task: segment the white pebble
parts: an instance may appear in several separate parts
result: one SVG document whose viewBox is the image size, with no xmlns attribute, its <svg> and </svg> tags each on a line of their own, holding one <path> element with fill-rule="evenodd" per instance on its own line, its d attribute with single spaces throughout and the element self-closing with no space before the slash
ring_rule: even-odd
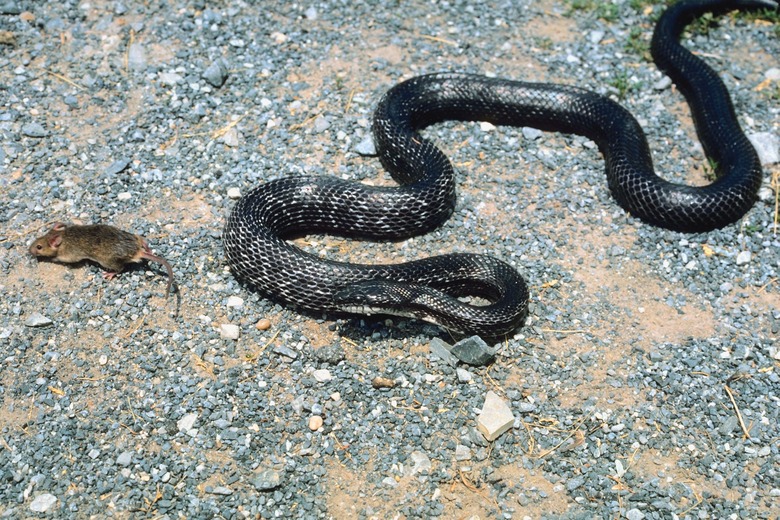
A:
<svg viewBox="0 0 780 520">
<path fill-rule="evenodd" d="M 486 396 L 485 402 L 477 421 L 477 425 L 479 430 L 488 441 L 493 441 L 513 426 L 515 419 L 507 403 L 492 391 L 489 391 Z"/>
<path fill-rule="evenodd" d="M 757 152 L 762 165 L 767 165 L 780 162 L 780 138 L 775 134 L 767 132 L 748 133 L 748 138 Z"/>
<path fill-rule="evenodd" d="M 780 68 L 774 67 L 772 67 L 765 72 L 765 78 L 774 81 L 780 81 Z"/>
<path fill-rule="evenodd" d="M 42 513 L 47 511 L 59 500 L 55 496 L 51 494 L 46 493 L 36 497 L 30 504 L 30 510 L 34 512 Z"/>
<path fill-rule="evenodd" d="M 194 413 L 189 413 L 181 417 L 177 422 L 177 426 L 178 430 L 182 432 L 186 432 L 190 431 L 193 427 L 195 422 L 198 418 L 198 414 Z"/>
<path fill-rule="evenodd" d="M 590 42 L 594 44 L 598 43 L 603 39 L 605 35 L 605 31 L 599 30 L 595 30 L 590 32 L 589 37 Z"/>
<path fill-rule="evenodd" d="M 235 340 L 239 339 L 240 334 L 240 330 L 239 326 L 232 324 L 220 324 L 220 336 L 224 339 L 228 339 Z"/>
<path fill-rule="evenodd" d="M 472 375 L 469 371 L 462 368 L 456 368 L 456 372 L 458 380 L 461 383 L 468 383 L 472 381 Z"/>
<path fill-rule="evenodd" d="M 240 142 L 239 133 L 235 127 L 231 127 L 222 135 L 221 140 L 225 145 L 234 148 L 239 146 Z"/>
<path fill-rule="evenodd" d="M 239 188 L 234 187 L 227 189 L 227 196 L 231 199 L 238 199 L 241 197 L 241 193 Z"/>
<path fill-rule="evenodd" d="M 242 307 L 244 303 L 243 299 L 237 296 L 230 296 L 227 300 L 227 307 L 238 308 Z"/>
<path fill-rule="evenodd" d="M 313 371 L 312 375 L 316 381 L 320 383 L 330 381 L 332 378 L 332 376 L 328 369 L 319 369 L 314 371 Z"/>
<path fill-rule="evenodd" d="M 752 256 L 750 251 L 742 251 L 737 255 L 736 260 L 736 264 L 739 265 L 743 265 L 749 263 L 751 260 Z"/>
<path fill-rule="evenodd" d="M 177 73 L 169 72 L 163 72 L 158 74 L 158 79 L 163 86 L 175 86 L 183 81 L 183 77 Z"/>
</svg>

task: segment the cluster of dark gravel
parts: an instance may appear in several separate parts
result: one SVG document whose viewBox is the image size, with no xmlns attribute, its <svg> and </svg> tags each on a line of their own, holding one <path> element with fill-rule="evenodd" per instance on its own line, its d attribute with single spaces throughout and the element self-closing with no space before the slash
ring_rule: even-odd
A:
<svg viewBox="0 0 780 520">
<path fill-rule="evenodd" d="M 759 201 L 741 224 L 703 235 L 683 235 L 646 226 L 620 211 L 606 189 L 602 161 L 593 143 L 584 138 L 452 122 L 425 130 L 457 164 L 461 189 L 455 215 L 439 230 L 401 244 L 356 243 L 312 236 L 304 247 L 335 259 L 399 261 L 452 251 L 489 252 L 517 265 L 534 291 L 528 324 L 502 346 L 490 368 L 452 367 L 429 353 L 431 338 L 452 339 L 434 326 L 406 320 L 343 319 L 303 316 L 262 299 L 231 277 L 222 254 L 220 231 L 236 196 L 261 181 L 297 172 L 377 181 L 378 161 L 365 157 L 372 110 L 384 89 L 417 73 L 452 70 L 581 85 L 620 99 L 647 129 L 658 168 L 669 179 L 683 179 L 706 163 L 676 92 L 647 60 L 646 45 L 660 8 L 619 1 L 576 11 L 573 2 L 351 2 L 339 0 L 269 6 L 262 2 L 216 3 L 194 0 L 149 2 L 0 0 L 0 493 L 0 517 L 308 518 L 465 517 L 525 518 L 776 518 L 780 512 L 780 380 L 778 373 L 780 242 L 774 231 L 774 196 L 768 176 Z M 686 44 L 721 71 L 747 133 L 776 156 L 780 131 L 777 24 L 730 16 L 686 36 Z M 155 251 L 173 263 L 180 301 L 163 301 L 164 275 L 156 266 L 138 267 L 108 283 L 91 264 L 70 269 L 31 261 L 25 246 L 52 221 L 110 222 L 148 237 Z M 581 275 L 599 272 L 636 272 L 663 292 L 646 311 L 629 299 L 614 299 L 615 287 L 588 288 Z M 517 419 L 514 429 L 487 444 L 474 421 L 489 389 L 505 397 Z M 668 341 L 645 338 L 631 328 L 662 305 L 684 331 Z M 695 316 L 711 316 L 711 332 L 702 333 Z M 392 388 L 372 383 L 377 377 L 394 382 Z"/>
</svg>

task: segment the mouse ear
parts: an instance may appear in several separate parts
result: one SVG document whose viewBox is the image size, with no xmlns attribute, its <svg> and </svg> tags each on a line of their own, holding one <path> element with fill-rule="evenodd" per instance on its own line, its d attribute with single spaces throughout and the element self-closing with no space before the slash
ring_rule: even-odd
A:
<svg viewBox="0 0 780 520">
<path fill-rule="evenodd" d="M 60 231 L 64 229 L 65 229 L 66 225 L 60 222 L 56 222 L 53 227 L 52 230 L 55 231 Z"/>
<path fill-rule="evenodd" d="M 49 245 L 52 249 L 56 249 L 61 245 L 62 239 L 62 235 L 60 234 L 57 234 L 50 236 L 48 241 Z"/>
</svg>

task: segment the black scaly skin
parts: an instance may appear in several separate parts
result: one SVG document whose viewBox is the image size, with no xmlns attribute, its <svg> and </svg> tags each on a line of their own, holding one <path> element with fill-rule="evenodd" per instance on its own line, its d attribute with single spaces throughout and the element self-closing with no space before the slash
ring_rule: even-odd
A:
<svg viewBox="0 0 780 520">
<path fill-rule="evenodd" d="M 670 76 L 691 105 L 697 130 L 707 155 L 717 163 L 718 180 L 706 187 L 691 187 L 668 182 L 655 175 L 645 135 L 632 115 L 612 100 L 584 89 L 560 85 L 522 82 L 456 73 L 440 73 L 411 78 L 388 91 L 375 110 L 373 130 L 380 161 L 398 183 L 399 187 L 372 187 L 327 176 L 290 176 L 259 185 L 239 201 L 229 217 L 223 236 L 228 263 L 237 276 L 274 300 L 316 313 L 377 312 L 415 316 L 463 333 L 494 337 L 510 333 L 521 324 L 527 313 L 528 291 L 522 278 L 511 265 L 487 255 L 451 254 L 396 265 L 361 265 L 323 260 L 291 245 L 285 238 L 308 233 L 327 233 L 379 240 L 398 240 L 431 231 L 451 216 L 456 200 L 453 168 L 444 154 L 416 130 L 443 120 L 488 121 L 496 125 L 530 126 L 545 130 L 584 135 L 596 142 L 605 158 L 608 185 L 617 202 L 631 214 L 654 225 L 685 232 L 702 232 L 722 227 L 740 219 L 754 203 L 762 175 L 757 154 L 741 130 L 725 87 L 715 71 L 676 42 L 686 24 L 707 11 L 719 13 L 734 9 L 779 8 L 774 0 L 685 0 L 669 8 L 657 23 L 651 49 L 658 66 Z M 484 306 L 467 305 L 454 296 L 481 295 L 494 303 Z"/>
</svg>

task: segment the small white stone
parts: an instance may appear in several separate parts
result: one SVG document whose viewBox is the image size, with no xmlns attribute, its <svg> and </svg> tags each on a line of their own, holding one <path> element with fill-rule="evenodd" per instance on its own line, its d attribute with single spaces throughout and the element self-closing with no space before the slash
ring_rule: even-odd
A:
<svg viewBox="0 0 780 520">
<path fill-rule="evenodd" d="M 31 511 L 40 513 L 48 511 L 58 500 L 55 496 L 51 494 L 46 493 L 36 497 L 30 504 L 30 509 Z"/>
<path fill-rule="evenodd" d="M 243 306 L 244 302 L 245 301 L 241 298 L 237 296 L 230 296 L 227 300 L 227 307 L 235 308 L 239 308 Z"/>
<path fill-rule="evenodd" d="M 106 365 L 108 360 L 107 355 L 103 354 L 99 356 L 99 364 L 102 365 Z"/>
<path fill-rule="evenodd" d="M 240 137 L 238 131 L 234 126 L 225 131 L 220 140 L 227 146 L 234 148 L 239 146 L 240 142 Z"/>
<path fill-rule="evenodd" d="M 462 383 L 468 383 L 472 381 L 472 375 L 469 371 L 462 368 L 456 368 L 456 374 L 459 382 Z"/>
<path fill-rule="evenodd" d="M 762 165 L 768 165 L 780 162 L 780 137 L 770 132 L 757 132 L 746 135 L 756 150 Z"/>
<path fill-rule="evenodd" d="M 478 428 L 488 441 L 493 441 L 513 426 L 515 419 L 507 403 L 492 391 L 489 391 L 486 396 L 485 402 L 477 421 Z"/>
<path fill-rule="evenodd" d="M 198 418 L 198 414 L 194 413 L 189 413 L 181 417 L 177 422 L 177 427 L 179 431 L 184 432 L 190 431 L 193 427 L 195 422 Z"/>
<path fill-rule="evenodd" d="M 424 472 L 430 472 L 432 467 L 431 459 L 424 453 L 420 451 L 413 451 L 410 455 L 413 465 L 410 472 L 412 476 Z"/>
<path fill-rule="evenodd" d="M 737 255 L 736 260 L 736 264 L 739 265 L 743 265 L 749 263 L 751 260 L 752 256 L 750 251 L 742 251 Z"/>
<path fill-rule="evenodd" d="M 776 81 L 780 81 L 780 68 L 774 67 L 772 67 L 765 72 L 765 77 L 770 80 Z"/>
<path fill-rule="evenodd" d="M 472 457 L 471 449 L 466 446 L 462 445 L 457 445 L 455 451 L 455 457 L 456 461 L 463 461 L 470 460 Z"/>
<path fill-rule="evenodd" d="M 227 196 L 231 199 L 238 199 L 241 197 L 241 193 L 239 188 L 233 187 L 234 188 L 229 188 L 227 191 Z"/>
<path fill-rule="evenodd" d="M 162 85 L 167 86 L 173 86 L 182 82 L 184 77 L 176 73 L 170 72 L 163 72 L 158 74 L 158 79 Z"/>
<path fill-rule="evenodd" d="M 288 38 L 286 35 L 280 32 L 277 31 L 270 34 L 271 39 L 277 44 L 282 44 L 286 42 Z"/>
<path fill-rule="evenodd" d="M 330 381 L 332 378 L 332 376 L 328 369 L 319 369 L 314 371 L 313 371 L 312 375 L 316 381 L 320 383 Z"/>
<path fill-rule="evenodd" d="M 480 122 L 480 129 L 485 132 L 493 131 L 496 127 L 492 123 L 488 122 Z"/>
<path fill-rule="evenodd" d="M 122 192 L 117 194 L 117 199 L 123 201 L 129 200 L 133 197 L 132 196 L 130 192 Z"/>
<path fill-rule="evenodd" d="M 595 30 L 590 32 L 589 37 L 590 42 L 594 44 L 598 43 L 603 39 L 605 35 L 605 31 L 599 30 Z"/>
<path fill-rule="evenodd" d="M 220 336 L 224 339 L 238 340 L 240 334 L 240 330 L 239 326 L 232 324 L 220 324 Z"/>
</svg>

